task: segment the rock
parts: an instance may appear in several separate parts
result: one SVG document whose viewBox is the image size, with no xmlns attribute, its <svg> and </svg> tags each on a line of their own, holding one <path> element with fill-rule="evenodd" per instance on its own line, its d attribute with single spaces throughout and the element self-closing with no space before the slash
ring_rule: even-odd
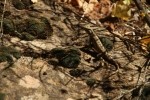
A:
<svg viewBox="0 0 150 100">
<path fill-rule="evenodd" d="M 39 80 L 32 77 L 28 75 L 26 76 L 21 79 L 20 78 L 19 85 L 20 85 L 26 88 L 38 88 L 40 85 L 40 81 Z"/>
<path fill-rule="evenodd" d="M 91 94 L 92 97 L 96 97 L 94 98 L 90 98 L 87 100 L 105 100 L 102 94 L 95 93 Z"/>
<path fill-rule="evenodd" d="M 35 41 L 37 40 L 33 41 L 29 41 L 28 43 L 30 48 L 31 48 L 37 52 L 40 52 L 39 48 L 43 49 L 44 51 L 46 48 L 46 46 L 45 42 L 41 41 Z"/>
<path fill-rule="evenodd" d="M 74 100 L 76 99 L 70 98 L 66 99 L 69 100 Z"/>
<path fill-rule="evenodd" d="M 38 93 L 33 93 L 35 94 L 31 95 L 21 97 L 21 100 L 49 100 L 49 96 L 46 94 L 44 94 L 40 93 L 42 94 Z"/>
</svg>

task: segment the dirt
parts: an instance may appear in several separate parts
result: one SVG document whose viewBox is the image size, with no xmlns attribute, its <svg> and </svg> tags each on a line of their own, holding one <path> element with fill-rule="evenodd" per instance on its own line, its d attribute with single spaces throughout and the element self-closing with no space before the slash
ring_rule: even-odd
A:
<svg viewBox="0 0 150 100">
<path fill-rule="evenodd" d="M 92 25 L 89 21 L 83 19 L 75 13 L 61 4 L 62 6 L 58 4 L 50 3 L 50 0 L 45 1 L 39 0 L 34 4 L 29 2 L 25 3 L 23 2 L 15 3 L 19 0 L 10 0 L 5 3 L 6 10 L 10 14 L 4 16 L 4 33 L 2 36 L 3 40 L 1 41 L 1 45 L 12 48 L 19 52 L 20 56 L 15 57 L 12 53 L 0 50 L 0 54 L 4 55 L 5 59 L 0 60 L 0 100 L 136 100 L 139 98 L 142 100 L 148 100 L 150 94 L 146 91 L 150 91 L 149 86 L 149 69 L 143 69 L 143 65 L 147 59 L 144 55 L 146 55 L 146 53 L 141 52 L 134 44 L 130 44 L 130 42 L 125 43 L 119 38 L 114 36 L 107 30 L 101 30 L 102 27 L 98 27 L 95 32 L 102 40 L 103 44 L 107 51 L 107 54 L 113 59 L 120 64 L 119 69 L 117 69 L 114 65 L 102 58 L 102 55 L 96 51 L 90 37 L 85 30 L 77 25 L 82 23 Z M 61 48 L 61 57 L 56 54 L 58 52 L 51 53 L 56 48 Z M 4 0 L 0 1 L 0 2 L 4 6 Z M 73 52 L 70 48 L 76 48 Z M 31 1 L 29 0 L 21 0 L 24 1 Z M 4 13 L 0 12 L 1 16 Z M 11 62 L 7 59 L 10 58 Z"/>
</svg>

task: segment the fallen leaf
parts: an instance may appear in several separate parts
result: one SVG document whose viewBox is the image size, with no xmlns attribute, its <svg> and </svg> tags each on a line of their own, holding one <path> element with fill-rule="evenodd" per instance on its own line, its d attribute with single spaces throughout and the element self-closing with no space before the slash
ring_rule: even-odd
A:
<svg viewBox="0 0 150 100">
<path fill-rule="evenodd" d="M 150 36 L 148 35 L 149 36 L 145 36 L 141 39 L 140 40 L 141 46 L 142 44 L 142 49 L 145 50 L 149 49 L 150 40 Z"/>
<path fill-rule="evenodd" d="M 150 36 L 144 36 L 141 40 L 140 38 L 140 42 L 143 44 L 148 45 L 146 44 L 150 43 Z"/>
<path fill-rule="evenodd" d="M 124 20 L 129 20 L 129 19 L 131 16 L 131 7 L 130 9 L 131 0 L 122 0 L 118 1 L 113 7 L 112 12 L 112 17 L 116 17 L 120 18 Z"/>
<path fill-rule="evenodd" d="M 99 0 L 101 1 L 95 0 L 63 0 L 63 2 L 71 4 L 71 5 L 80 11 L 83 12 L 82 14 L 87 17 L 91 19 L 97 19 L 95 20 L 100 19 L 106 17 L 110 14 L 110 10 L 111 6 L 110 4 L 110 0 Z"/>
</svg>

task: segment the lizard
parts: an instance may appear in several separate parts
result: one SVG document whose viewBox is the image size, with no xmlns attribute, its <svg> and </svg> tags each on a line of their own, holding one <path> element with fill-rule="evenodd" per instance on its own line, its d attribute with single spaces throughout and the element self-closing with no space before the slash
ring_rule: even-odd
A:
<svg viewBox="0 0 150 100">
<path fill-rule="evenodd" d="M 89 35 L 93 44 L 94 44 L 94 48 L 99 54 L 99 58 L 101 56 L 104 60 L 111 64 L 115 66 L 117 72 L 118 71 L 119 71 L 120 64 L 118 64 L 120 63 L 114 60 L 108 55 L 106 50 L 101 42 L 99 38 L 94 31 L 94 29 L 98 28 L 96 27 L 91 27 L 89 24 L 85 25 L 81 25 L 83 24 L 79 25 L 79 27 L 80 27 L 86 31 Z M 103 30 L 104 30 L 104 28 L 100 29 Z"/>
</svg>

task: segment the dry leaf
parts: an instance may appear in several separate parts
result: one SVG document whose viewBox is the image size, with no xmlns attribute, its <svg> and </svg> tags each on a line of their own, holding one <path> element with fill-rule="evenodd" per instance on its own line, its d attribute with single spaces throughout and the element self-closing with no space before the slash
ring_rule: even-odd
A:
<svg viewBox="0 0 150 100">
<path fill-rule="evenodd" d="M 68 2 L 75 7 L 82 8 L 84 1 L 85 0 L 72 0 Z"/>
<path fill-rule="evenodd" d="M 100 19 L 106 17 L 110 14 L 110 7 L 111 9 L 110 1 L 108 0 L 102 0 L 99 2 L 93 2 L 90 4 L 89 5 L 90 9 L 84 14 L 87 16 L 91 19 Z"/>
<path fill-rule="evenodd" d="M 129 20 L 129 19 L 131 16 L 131 9 L 130 8 L 131 0 L 121 0 L 117 2 L 116 5 L 115 4 L 112 10 L 112 14 L 113 18 L 114 16 L 120 18 L 124 20 Z"/>
<path fill-rule="evenodd" d="M 141 40 L 140 38 L 140 42 L 142 46 L 142 48 L 143 50 L 147 50 L 147 47 L 150 43 L 150 36 L 144 36 Z"/>
<path fill-rule="evenodd" d="M 65 2 L 70 4 L 74 7 L 81 11 L 83 15 L 90 18 L 91 19 L 100 19 L 106 17 L 110 14 L 110 10 L 111 6 L 110 4 L 110 0 L 100 0 L 98 3 L 98 0 L 62 0 Z"/>
</svg>

